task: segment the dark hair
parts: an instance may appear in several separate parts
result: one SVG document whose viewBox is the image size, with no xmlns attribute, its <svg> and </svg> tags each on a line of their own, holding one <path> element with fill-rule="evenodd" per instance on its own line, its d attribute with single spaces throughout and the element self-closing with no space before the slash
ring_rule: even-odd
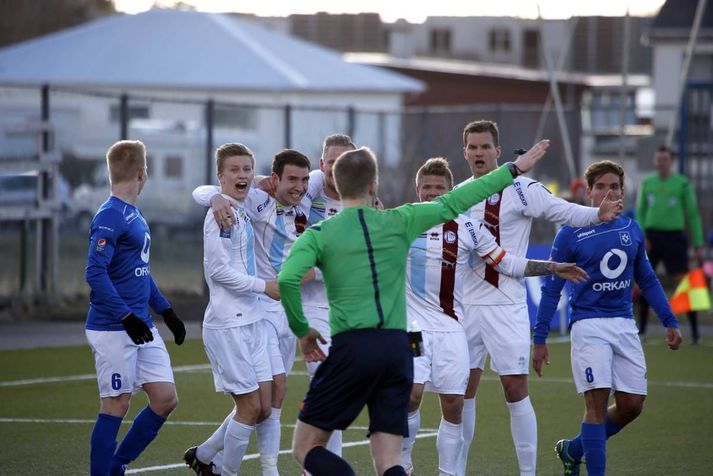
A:
<svg viewBox="0 0 713 476">
<path fill-rule="evenodd" d="M 598 178 L 608 173 L 612 173 L 619 176 L 620 183 L 621 187 L 624 187 L 625 171 L 619 164 L 609 160 L 603 160 L 592 164 L 584 171 L 584 176 L 589 188 L 591 189 Z"/>
<path fill-rule="evenodd" d="M 216 166 L 216 171 L 221 172 L 225 161 L 227 158 L 237 156 L 247 156 L 251 158 L 253 167 L 255 166 L 255 160 L 253 152 L 246 146 L 240 143 L 225 143 L 218 147 L 215 152 Z"/>
<path fill-rule="evenodd" d="M 282 174 L 286 165 L 293 165 L 310 170 L 311 166 L 310 160 L 307 156 L 296 150 L 292 149 L 284 149 L 275 155 L 272 164 L 272 171 L 280 178 L 282 178 Z"/>
<path fill-rule="evenodd" d="M 416 184 L 417 186 L 420 178 L 425 175 L 432 176 L 440 176 L 445 177 L 448 181 L 448 185 L 450 188 L 453 184 L 453 175 L 449 167 L 447 160 L 441 157 L 429 158 L 418 170 L 416 176 Z"/>
<path fill-rule="evenodd" d="M 463 143 L 465 147 L 467 144 L 467 136 L 472 133 L 490 133 L 493 139 L 494 144 L 497 148 L 499 145 L 499 131 L 496 123 L 488 120 L 479 120 L 468 123 L 465 127 L 463 133 Z"/>
</svg>

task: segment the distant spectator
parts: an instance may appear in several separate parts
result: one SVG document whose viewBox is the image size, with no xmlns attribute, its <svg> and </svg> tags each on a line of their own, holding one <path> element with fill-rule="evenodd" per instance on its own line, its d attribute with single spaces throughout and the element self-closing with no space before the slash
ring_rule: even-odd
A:
<svg viewBox="0 0 713 476">
<path fill-rule="evenodd" d="M 580 178 L 576 178 L 571 181 L 569 189 L 569 201 L 578 204 L 583 205 L 587 205 L 586 192 L 586 185 L 584 181 Z"/>
</svg>

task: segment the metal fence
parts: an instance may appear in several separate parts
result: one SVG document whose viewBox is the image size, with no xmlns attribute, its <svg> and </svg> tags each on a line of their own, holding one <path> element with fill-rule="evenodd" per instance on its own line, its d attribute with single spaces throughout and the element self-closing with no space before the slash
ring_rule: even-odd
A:
<svg viewBox="0 0 713 476">
<path fill-rule="evenodd" d="M 414 188 L 415 171 L 428 157 L 441 156 L 449 159 L 457 182 L 465 179 L 471 174 L 463 157 L 462 128 L 467 122 L 477 119 L 494 119 L 501 129 L 502 160 L 510 160 L 515 148 L 528 147 L 541 135 L 554 141 L 546 161 L 539 165 L 534 177 L 551 186 L 554 193 L 566 192 L 572 176 L 554 114 L 544 115 L 542 106 L 481 104 L 457 107 L 402 108 L 397 111 L 323 105 L 239 103 L 179 96 L 177 92 L 159 95 L 82 90 L 46 86 L 42 88 L 0 87 L 0 127 L 44 118 L 53 130 L 52 149 L 61 155 L 55 187 L 49 192 L 58 211 L 57 280 L 43 284 L 42 275 L 51 271 L 42 254 L 28 251 L 37 248 L 37 228 L 44 226 L 30 215 L 0 221 L 0 298 L 24 292 L 55 292 L 63 296 L 89 293 L 84 280 L 88 224 L 95 210 L 109 193 L 103 156 L 111 143 L 122 138 L 139 139 L 146 143 L 149 157 L 149 181 L 138 202 L 153 230 L 152 271 L 163 290 L 193 294 L 203 291 L 201 225 L 205 211 L 193 203 L 189 192 L 198 184 L 214 182 L 213 148 L 226 141 L 245 142 L 257 154 L 257 173 L 268 173 L 273 154 L 288 146 L 305 152 L 318 167 L 323 137 L 334 132 L 349 133 L 357 144 L 370 146 L 380 158 L 380 197 L 389 206 L 416 200 Z M 619 106 L 587 110 L 568 108 L 564 113 L 574 154 L 575 174 L 580 174 L 589 162 L 603 158 L 622 158 L 632 179 L 627 185 L 631 207 L 638 179 L 652 169 L 651 152 L 659 139 L 650 127 L 631 123 L 638 121 L 633 106 L 626 115 L 630 130 L 621 156 L 617 129 L 592 127 L 590 117 L 615 121 L 619 116 Z M 713 205 L 706 198 L 713 190 L 710 160 L 710 87 L 697 89 L 688 95 L 687 116 L 682 120 L 679 150 L 686 156 L 685 165 L 696 187 L 706 231 L 713 222 Z M 5 158 L 16 159 L 29 149 L 0 137 L 0 176 L 18 174 Z M 551 224 L 536 220 L 531 243 L 550 243 L 556 230 Z M 22 202 L 28 211 L 37 208 L 39 200 Z M 697 95 L 708 94 L 704 102 Z M 0 211 L 8 207 L 0 201 Z"/>
</svg>

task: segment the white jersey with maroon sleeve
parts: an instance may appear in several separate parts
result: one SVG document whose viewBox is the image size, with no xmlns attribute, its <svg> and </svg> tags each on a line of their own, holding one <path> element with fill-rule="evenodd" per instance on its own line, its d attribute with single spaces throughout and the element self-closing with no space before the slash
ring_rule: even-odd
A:
<svg viewBox="0 0 713 476">
<path fill-rule="evenodd" d="M 486 225 L 500 246 L 516 256 L 526 256 L 533 218 L 544 218 L 554 223 L 571 225 L 576 227 L 587 226 L 599 223 L 598 209 L 574 204 L 553 195 L 540 183 L 527 177 L 518 177 L 512 185 L 472 207 L 467 214 L 473 219 L 482 220 Z M 513 278 L 499 273 L 477 257 L 473 257 L 470 267 L 472 271 L 462 284 L 463 302 L 472 305 L 490 305 L 526 303 L 526 291 L 522 278 Z"/>
<path fill-rule="evenodd" d="M 420 235 L 410 247 L 407 265 L 407 310 L 409 323 L 416 318 L 421 329 L 431 331 L 462 331 L 460 319 L 462 315 L 461 298 L 462 281 L 467 278 L 470 271 L 469 263 L 471 255 L 484 256 L 495 249 L 497 245 L 494 238 L 479 220 L 473 220 L 461 215 L 456 219 L 435 227 Z"/>
</svg>

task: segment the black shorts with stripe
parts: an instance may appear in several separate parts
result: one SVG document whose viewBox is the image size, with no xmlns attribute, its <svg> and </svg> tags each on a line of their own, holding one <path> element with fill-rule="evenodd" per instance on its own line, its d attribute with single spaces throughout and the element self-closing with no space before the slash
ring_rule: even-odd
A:
<svg viewBox="0 0 713 476">
<path fill-rule="evenodd" d="M 301 421 L 328 431 L 346 429 L 357 417 L 366 404 L 369 414 L 369 433 L 380 432 L 408 436 L 407 412 L 410 392 L 413 381 L 413 356 L 406 331 L 390 329 L 362 329 L 344 332 L 333 336 L 328 358 L 318 367 L 301 407 L 299 417 Z"/>
</svg>

